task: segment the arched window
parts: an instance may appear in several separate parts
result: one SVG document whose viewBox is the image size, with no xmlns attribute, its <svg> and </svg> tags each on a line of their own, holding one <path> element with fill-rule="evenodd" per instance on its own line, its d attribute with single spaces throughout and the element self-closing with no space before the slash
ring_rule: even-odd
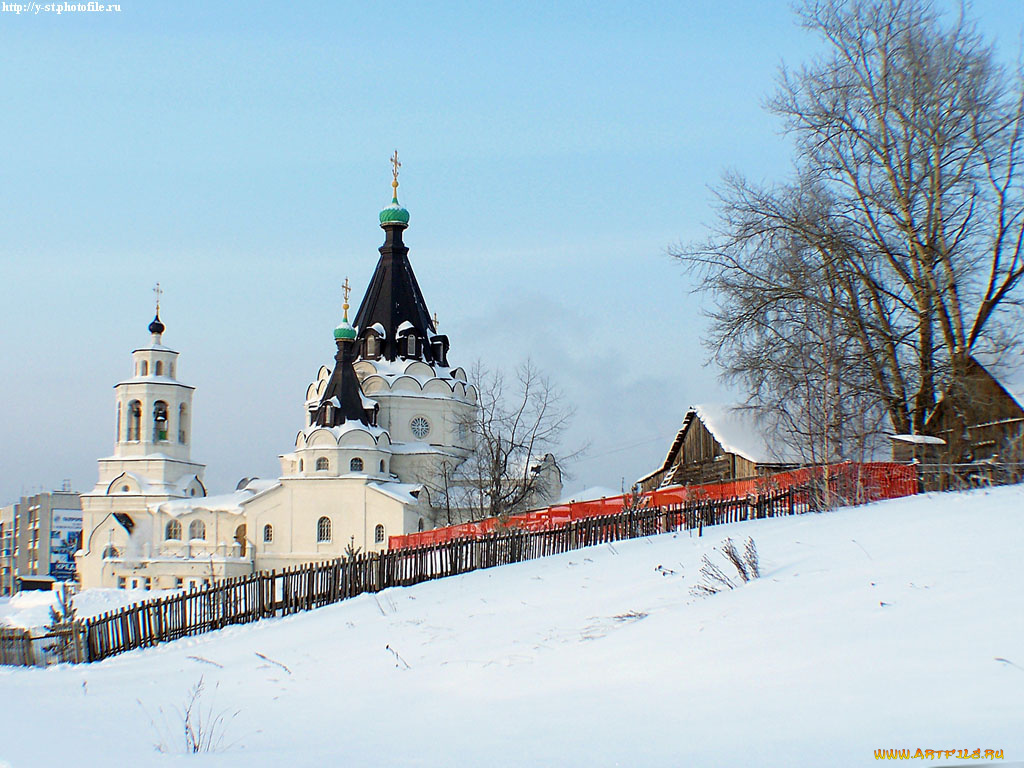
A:
<svg viewBox="0 0 1024 768">
<path fill-rule="evenodd" d="M 376 333 L 371 332 L 366 336 L 365 340 L 364 357 L 372 359 L 377 359 L 379 347 L 378 340 Z"/>
<path fill-rule="evenodd" d="M 188 417 L 186 404 L 182 403 L 179 407 L 179 411 L 178 424 L 179 428 L 178 433 L 178 437 L 179 443 L 184 444 L 187 442 L 187 417 Z"/>
<path fill-rule="evenodd" d="M 300 457 L 298 466 L 300 471 L 301 473 L 304 469 L 304 462 Z"/>
<path fill-rule="evenodd" d="M 140 371 L 142 376 L 148 376 L 148 361 L 142 361 L 140 365 Z"/>
<path fill-rule="evenodd" d="M 316 461 L 316 471 L 325 471 L 329 470 L 329 460 L 325 457 L 319 457 Z"/>
<path fill-rule="evenodd" d="M 168 522 L 165 529 L 165 540 L 180 540 L 182 536 L 182 528 L 180 522 L 176 520 Z"/>
<path fill-rule="evenodd" d="M 159 400 L 154 405 L 153 417 L 154 419 L 154 441 L 167 441 L 168 437 L 168 408 L 166 402 Z"/>
<path fill-rule="evenodd" d="M 386 471 L 385 463 L 383 459 L 380 462 L 379 466 L 380 468 L 380 472 L 383 473 Z"/>
<path fill-rule="evenodd" d="M 317 543 L 330 542 L 331 540 L 331 522 L 329 518 L 325 516 L 319 518 L 317 525 Z"/>
<path fill-rule="evenodd" d="M 384 542 L 385 538 L 385 529 L 382 524 L 378 524 L 375 528 L 374 538 L 376 543 L 380 543 Z"/>
<path fill-rule="evenodd" d="M 156 361 L 155 366 L 155 376 L 163 376 L 163 361 Z"/>
<path fill-rule="evenodd" d="M 200 520 L 193 520 L 189 527 L 189 536 L 190 540 L 205 540 L 206 536 L 206 527 L 204 522 Z"/>
<path fill-rule="evenodd" d="M 141 417 L 141 404 L 139 400 L 134 400 L 129 403 L 128 410 L 128 419 L 126 440 L 130 441 L 136 441 L 140 440 Z"/>
<path fill-rule="evenodd" d="M 117 548 L 112 545 L 107 545 L 104 549 L 102 553 L 102 558 L 105 559 L 118 558 L 120 553 Z"/>
<path fill-rule="evenodd" d="M 417 340 L 415 335 L 411 334 L 407 337 L 407 356 L 416 356 L 416 344 Z"/>
<path fill-rule="evenodd" d="M 425 528 L 424 518 L 419 518 L 418 524 L 418 528 L 417 528 L 419 532 L 423 532 Z"/>
<path fill-rule="evenodd" d="M 350 460 L 350 472 L 362 472 L 364 468 L 363 460 L 359 457 L 355 457 Z"/>
<path fill-rule="evenodd" d="M 271 524 L 266 524 L 263 529 L 263 542 L 268 543 L 273 542 L 273 528 Z"/>
<path fill-rule="evenodd" d="M 240 557 L 245 557 L 247 545 L 246 534 L 246 525 L 243 523 L 236 528 L 234 539 L 239 545 L 240 549 Z"/>
</svg>

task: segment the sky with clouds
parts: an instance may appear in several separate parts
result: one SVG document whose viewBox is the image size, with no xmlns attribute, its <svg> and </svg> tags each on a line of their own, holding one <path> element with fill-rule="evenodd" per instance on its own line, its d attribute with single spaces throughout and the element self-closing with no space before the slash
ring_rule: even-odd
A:
<svg viewBox="0 0 1024 768">
<path fill-rule="evenodd" d="M 193 458 L 206 463 L 211 492 L 231 489 L 242 476 L 274 477 L 302 422 L 306 385 L 333 356 L 332 329 L 341 317 L 341 283 L 348 276 L 358 305 L 384 240 L 376 214 L 390 199 L 390 154 L 397 148 L 403 161 L 400 196 L 412 217 L 405 239 L 428 305 L 451 339 L 453 364 L 510 368 L 529 357 L 577 406 L 567 445 L 589 444 L 566 488 L 627 485 L 659 464 L 690 403 L 736 399 L 705 363 L 703 322 L 691 278 L 665 255 L 669 245 L 702 239 L 714 221 L 713 188 L 723 172 L 734 168 L 756 179 L 784 179 L 790 167 L 788 142 L 763 106 L 781 62 L 796 65 L 814 55 L 817 43 L 795 25 L 787 3 L 728 0 L 642 3 L 223 3 L 122 0 L 120 13 L 0 13 L 0 105 L 5 116 L 0 171 L 0 505 L 69 479 L 77 490 L 92 488 L 96 458 L 111 454 L 114 437 L 113 385 L 130 373 L 130 351 L 148 341 L 154 282 L 162 283 L 166 343 L 181 352 L 178 377 L 195 386 Z M 972 13 L 1009 61 L 1019 52 L 1024 13 L 1020 0 L 976 0 Z"/>
</svg>

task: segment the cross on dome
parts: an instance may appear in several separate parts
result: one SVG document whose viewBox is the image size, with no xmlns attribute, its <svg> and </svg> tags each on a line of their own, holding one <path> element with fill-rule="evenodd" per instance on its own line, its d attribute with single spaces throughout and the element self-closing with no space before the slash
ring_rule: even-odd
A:
<svg viewBox="0 0 1024 768">
<path fill-rule="evenodd" d="M 393 167 L 393 180 L 392 184 L 393 188 L 393 202 L 397 203 L 397 189 L 399 185 L 398 178 L 400 166 L 401 168 L 401 163 L 398 158 L 397 148 L 391 158 L 391 162 Z"/>
<path fill-rule="evenodd" d="M 160 301 L 163 291 L 158 281 L 153 289 L 156 299 L 156 304 L 155 317 L 148 327 L 149 333 L 159 336 L 164 332 L 165 328 L 159 317 Z"/>
<path fill-rule="evenodd" d="M 351 325 L 347 316 L 349 305 L 348 301 L 351 290 L 347 276 L 342 287 L 344 299 L 343 304 L 343 321 L 334 329 L 334 338 L 337 340 L 351 341 L 355 339 L 356 335 L 356 331 Z"/>
<path fill-rule="evenodd" d="M 397 148 L 390 159 L 392 166 L 393 179 L 392 183 L 393 193 L 391 204 L 382 210 L 379 217 L 380 225 L 385 228 L 396 228 L 403 229 L 408 226 L 409 218 L 409 212 L 399 205 L 397 195 L 399 170 L 402 165 L 398 158 Z"/>
</svg>

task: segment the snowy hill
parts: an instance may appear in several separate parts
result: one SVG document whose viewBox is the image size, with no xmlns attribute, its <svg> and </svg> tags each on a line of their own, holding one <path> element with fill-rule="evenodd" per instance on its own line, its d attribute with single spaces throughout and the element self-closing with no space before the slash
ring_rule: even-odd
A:
<svg viewBox="0 0 1024 768">
<path fill-rule="evenodd" d="M 623 542 L 356 599 L 309 613 L 226 630 L 85 666 L 36 670 L 0 668 L 0 763 L 20 768 L 39 765 L 384 766 L 854 766 L 875 764 L 874 749 L 1004 749 L 1006 766 L 1024 760 L 1024 572 L 1020 565 L 1024 526 L 1024 487 L 923 496 L 821 514 L 710 528 L 703 539 L 677 534 Z M 757 541 L 763 578 L 705 599 L 689 593 L 699 576 L 700 559 L 728 535 L 740 541 L 750 534 Z M 183 748 L 175 713 L 200 677 L 205 683 L 204 705 L 226 714 L 226 752 L 198 757 L 156 753 L 157 741 L 173 752 Z M 925 762 L 935 765 L 980 764 L 952 759 Z"/>
</svg>

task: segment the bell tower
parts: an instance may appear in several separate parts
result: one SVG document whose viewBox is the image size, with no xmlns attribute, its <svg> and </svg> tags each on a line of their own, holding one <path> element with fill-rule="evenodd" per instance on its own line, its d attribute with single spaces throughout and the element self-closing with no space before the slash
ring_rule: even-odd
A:
<svg viewBox="0 0 1024 768">
<path fill-rule="evenodd" d="M 148 327 L 150 343 L 132 351 L 131 376 L 115 385 L 116 417 L 114 454 L 99 460 L 100 478 L 95 492 L 118 493 L 167 496 L 204 496 L 205 492 L 202 485 L 203 465 L 192 462 L 190 452 L 192 437 L 192 401 L 195 388 L 178 380 L 178 352 L 163 345 L 164 323 L 160 320 L 159 283 L 156 289 L 158 296 L 155 317 Z M 120 482 L 113 481 L 123 475 Z"/>
</svg>

